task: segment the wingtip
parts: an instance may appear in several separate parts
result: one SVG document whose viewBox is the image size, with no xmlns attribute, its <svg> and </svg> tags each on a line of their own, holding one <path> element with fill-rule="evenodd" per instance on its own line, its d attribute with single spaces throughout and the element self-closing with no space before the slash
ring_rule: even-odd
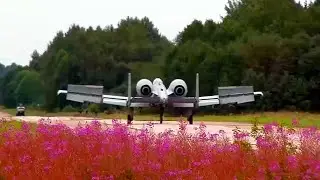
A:
<svg viewBox="0 0 320 180">
<path fill-rule="evenodd" d="M 57 95 L 62 94 L 62 93 L 65 94 L 68 92 L 65 90 L 58 90 Z"/>
<path fill-rule="evenodd" d="M 254 95 L 257 95 L 264 96 L 263 92 L 254 92 Z"/>
</svg>

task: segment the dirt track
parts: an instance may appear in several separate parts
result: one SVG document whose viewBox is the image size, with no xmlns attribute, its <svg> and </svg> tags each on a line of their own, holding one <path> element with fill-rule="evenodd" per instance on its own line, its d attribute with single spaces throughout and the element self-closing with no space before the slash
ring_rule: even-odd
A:
<svg viewBox="0 0 320 180">
<path fill-rule="evenodd" d="M 10 114 L 0 111 L 0 118 L 11 118 L 12 116 Z"/>
<path fill-rule="evenodd" d="M 79 125 L 79 124 L 83 125 L 91 122 L 97 120 L 102 123 L 108 125 L 112 125 L 112 119 L 99 119 L 84 117 L 52 117 L 30 116 L 11 116 L 10 114 L 0 111 L 0 119 L 4 118 L 12 120 L 31 122 L 37 123 L 41 118 L 52 124 L 61 123 L 65 124 L 70 127 L 73 128 Z M 252 124 L 245 123 L 229 122 L 205 122 L 206 130 L 208 133 L 212 133 L 214 134 L 218 133 L 222 130 L 226 136 L 232 140 L 233 138 L 233 130 L 237 127 L 242 131 L 250 132 L 251 130 Z M 160 133 L 166 130 L 172 130 L 175 134 L 179 129 L 179 122 L 175 121 L 164 121 L 163 124 L 160 124 L 159 121 L 152 121 L 153 126 L 152 130 L 156 133 Z M 137 129 L 137 130 L 146 128 L 150 122 L 146 121 L 133 121 L 133 124 L 128 126 L 131 129 Z M 201 122 L 197 121 L 192 125 L 187 124 L 186 128 L 188 133 L 196 133 L 199 126 Z M 256 143 L 254 139 L 250 136 L 249 141 L 250 143 L 254 144 Z M 122 124 L 126 124 L 126 120 L 120 120 Z"/>
<path fill-rule="evenodd" d="M 22 121 L 31 122 L 37 123 L 41 118 L 53 124 L 60 123 L 66 124 L 68 126 L 73 128 L 80 124 L 84 124 L 89 123 L 94 120 L 98 120 L 100 122 L 108 125 L 112 125 L 112 119 L 99 119 L 87 117 L 69 117 L 71 116 L 66 117 L 60 116 L 62 117 L 52 117 L 30 116 L 13 116 L 0 110 L 0 118 L 4 117 L 6 119 Z M 247 123 L 225 122 L 205 122 L 206 128 L 209 132 L 213 133 L 217 133 L 221 130 L 225 130 L 226 134 L 232 136 L 233 130 L 237 127 L 242 130 L 249 131 L 251 130 L 252 125 Z M 152 121 L 153 126 L 153 130 L 158 133 L 162 132 L 168 129 L 175 130 L 173 131 L 178 131 L 179 127 L 179 122 L 175 121 L 164 121 L 163 124 L 160 124 L 159 121 Z M 148 121 L 133 121 L 133 124 L 129 126 L 134 129 L 141 129 L 147 126 Z M 189 132 L 195 132 L 199 126 L 201 122 L 197 121 L 192 125 L 187 124 L 187 128 Z M 120 120 L 122 124 L 126 124 L 126 120 Z"/>
</svg>

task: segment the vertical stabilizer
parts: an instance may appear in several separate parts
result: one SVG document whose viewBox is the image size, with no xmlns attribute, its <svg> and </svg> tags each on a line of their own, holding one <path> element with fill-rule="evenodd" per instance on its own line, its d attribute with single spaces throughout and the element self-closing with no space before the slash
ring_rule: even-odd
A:
<svg viewBox="0 0 320 180">
<path fill-rule="evenodd" d="M 196 107 L 198 107 L 199 103 L 199 73 L 196 73 L 196 96 L 195 94 L 196 100 Z"/>
<path fill-rule="evenodd" d="M 131 101 L 131 73 L 128 73 L 128 95 L 127 106 L 130 107 Z"/>
</svg>

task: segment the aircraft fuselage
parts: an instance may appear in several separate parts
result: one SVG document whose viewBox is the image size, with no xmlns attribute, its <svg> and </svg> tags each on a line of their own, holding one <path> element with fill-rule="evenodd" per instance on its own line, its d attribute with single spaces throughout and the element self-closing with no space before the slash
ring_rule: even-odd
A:
<svg viewBox="0 0 320 180">
<path fill-rule="evenodd" d="M 163 81 L 159 78 L 155 78 L 153 82 L 152 92 L 153 96 L 158 96 L 160 99 L 161 104 L 165 105 L 168 101 L 168 95 L 167 90 L 164 84 L 163 85 Z"/>
</svg>

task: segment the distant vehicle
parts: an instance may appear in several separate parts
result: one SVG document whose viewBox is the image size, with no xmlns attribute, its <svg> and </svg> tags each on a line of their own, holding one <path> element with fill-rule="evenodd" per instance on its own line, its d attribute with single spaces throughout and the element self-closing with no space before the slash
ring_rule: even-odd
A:
<svg viewBox="0 0 320 180">
<path fill-rule="evenodd" d="M 25 108 L 20 102 L 19 106 L 17 106 L 16 111 L 17 109 L 16 116 L 25 116 Z"/>
<path fill-rule="evenodd" d="M 153 82 L 148 79 L 140 79 L 136 85 L 136 90 L 137 96 L 131 97 L 131 72 L 128 75 L 128 96 L 119 96 L 103 94 L 103 86 L 83 85 L 78 85 L 68 84 L 68 90 L 58 90 L 58 95 L 62 93 L 67 94 L 67 100 L 83 103 L 85 102 L 102 103 L 112 105 L 128 107 L 130 110 L 128 114 L 128 124 L 130 124 L 133 119 L 133 108 L 152 107 L 156 107 L 160 108 L 160 124 L 163 121 L 164 107 L 185 108 L 189 108 L 188 122 L 193 125 L 193 117 L 196 108 L 206 106 L 226 104 L 242 104 L 255 101 L 255 96 L 263 96 L 263 92 L 254 92 L 253 86 L 238 86 L 218 87 L 218 94 L 211 96 L 199 96 L 199 73 L 196 74 L 196 92 L 194 97 L 186 97 L 188 90 L 187 85 L 183 79 L 176 79 L 172 81 L 167 89 L 160 78 L 155 78 Z"/>
</svg>

